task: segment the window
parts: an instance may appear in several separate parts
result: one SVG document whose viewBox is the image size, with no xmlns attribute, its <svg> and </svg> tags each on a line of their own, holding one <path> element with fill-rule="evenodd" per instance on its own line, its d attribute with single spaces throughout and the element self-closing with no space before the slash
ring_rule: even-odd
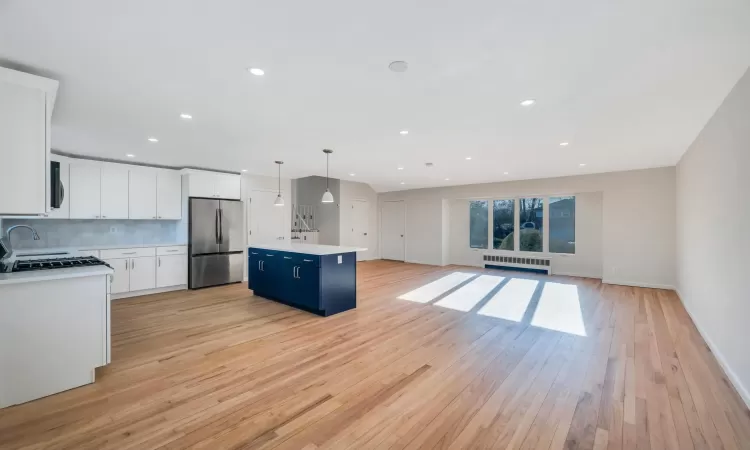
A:
<svg viewBox="0 0 750 450">
<path fill-rule="evenodd" d="M 560 253 L 575 254 L 575 196 L 569 196 L 567 197 L 550 197 L 549 202 L 549 212 L 550 216 L 549 227 L 549 251 L 552 253 Z"/>
<path fill-rule="evenodd" d="M 514 250 L 514 200 L 495 200 L 493 203 L 493 248 L 500 250 Z"/>
<path fill-rule="evenodd" d="M 525 198 L 519 200 L 520 230 L 520 251 L 535 252 L 543 252 L 543 237 L 544 233 L 543 228 L 543 198 Z"/>
<path fill-rule="evenodd" d="M 488 201 L 484 200 L 475 200 L 470 202 L 470 248 L 488 248 Z"/>
</svg>

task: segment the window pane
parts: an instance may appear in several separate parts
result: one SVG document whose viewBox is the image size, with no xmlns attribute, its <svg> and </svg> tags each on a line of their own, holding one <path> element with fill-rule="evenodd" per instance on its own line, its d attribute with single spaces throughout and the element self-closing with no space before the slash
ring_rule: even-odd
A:
<svg viewBox="0 0 750 450">
<path fill-rule="evenodd" d="M 520 221 L 520 251 L 539 252 L 543 252 L 543 198 L 528 198 L 524 199 L 520 199 L 519 207 Z"/>
<path fill-rule="evenodd" d="M 562 253 L 575 254 L 575 196 L 569 196 L 567 197 L 550 197 L 549 212 L 550 216 L 549 223 L 550 228 L 549 233 L 549 251 L 553 253 Z"/>
<path fill-rule="evenodd" d="M 478 201 L 470 201 L 470 248 L 488 248 L 488 201 L 484 200 Z"/>
<path fill-rule="evenodd" d="M 514 200 L 495 200 L 493 203 L 493 248 L 501 250 L 514 250 Z"/>
</svg>

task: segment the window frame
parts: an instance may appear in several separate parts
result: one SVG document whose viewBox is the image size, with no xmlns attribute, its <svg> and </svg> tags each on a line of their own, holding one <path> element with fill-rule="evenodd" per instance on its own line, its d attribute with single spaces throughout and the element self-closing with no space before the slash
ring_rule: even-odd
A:
<svg viewBox="0 0 750 450">
<path fill-rule="evenodd" d="M 550 202 L 549 198 L 564 197 L 570 197 L 577 198 L 578 194 L 563 194 L 547 194 L 543 195 L 535 194 L 528 194 L 512 196 L 499 196 L 477 197 L 467 199 L 469 203 L 473 201 L 486 201 L 488 206 L 487 231 L 487 247 L 483 248 L 471 247 L 469 237 L 469 249 L 473 251 L 485 251 L 492 252 L 499 255 L 538 257 L 551 257 L 557 255 L 561 255 L 565 257 L 578 255 L 577 235 L 578 221 L 575 222 L 574 235 L 576 238 L 576 253 L 550 252 L 549 248 Z M 520 229 L 520 199 L 539 198 L 543 199 L 543 216 L 542 220 L 543 226 L 543 247 L 541 252 L 523 251 L 520 250 L 520 233 L 516 232 Z M 494 203 L 495 200 L 514 200 L 514 250 L 508 250 L 494 249 L 493 223 Z"/>
</svg>

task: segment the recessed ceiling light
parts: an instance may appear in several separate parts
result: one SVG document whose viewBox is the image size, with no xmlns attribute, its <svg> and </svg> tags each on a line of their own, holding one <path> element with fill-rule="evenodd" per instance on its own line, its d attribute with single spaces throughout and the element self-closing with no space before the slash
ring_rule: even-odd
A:
<svg viewBox="0 0 750 450">
<path fill-rule="evenodd" d="M 155 143 L 158 142 L 158 139 L 154 137 L 150 137 L 149 136 L 148 141 Z"/>
<path fill-rule="evenodd" d="M 587 165 L 584 163 L 579 164 L 580 167 L 584 167 Z"/>
<path fill-rule="evenodd" d="M 398 167 L 397 170 L 404 170 L 404 167 Z"/>
<path fill-rule="evenodd" d="M 445 178 L 445 181 L 449 181 L 451 179 L 449 178 Z"/>
<path fill-rule="evenodd" d="M 567 146 L 570 144 L 567 142 L 562 142 L 558 145 L 563 146 Z"/>
<path fill-rule="evenodd" d="M 406 72 L 408 69 L 408 63 L 404 61 L 394 61 L 389 64 L 389 69 L 394 72 Z"/>
<path fill-rule="evenodd" d="M 243 169 L 240 171 L 244 172 L 247 172 L 247 169 Z"/>
<path fill-rule="evenodd" d="M 510 173 L 508 172 L 504 172 L 504 175 L 508 175 Z"/>
<path fill-rule="evenodd" d="M 180 114 L 180 116 L 183 119 L 189 120 L 192 119 L 192 115 L 184 113 Z"/>
<path fill-rule="evenodd" d="M 353 176 L 357 175 L 354 173 L 350 173 L 349 175 L 353 177 Z"/>
<path fill-rule="evenodd" d="M 519 104 L 522 106 L 530 106 L 536 103 L 534 99 L 528 99 L 523 101 Z"/>
<path fill-rule="evenodd" d="M 256 76 L 263 76 L 265 72 L 262 69 L 258 68 L 248 68 L 247 70 L 252 74 Z"/>
<path fill-rule="evenodd" d="M 399 183 L 402 185 L 404 185 L 406 183 L 402 181 L 402 182 Z"/>
<path fill-rule="evenodd" d="M 467 160 L 471 160 L 473 158 L 469 156 L 469 157 L 464 158 Z"/>
<path fill-rule="evenodd" d="M 409 133 L 409 131 L 407 130 L 401 130 L 400 133 L 402 135 L 408 135 Z"/>
<path fill-rule="evenodd" d="M 133 154 L 126 154 L 126 157 L 130 158 L 134 158 L 136 156 Z"/>
</svg>

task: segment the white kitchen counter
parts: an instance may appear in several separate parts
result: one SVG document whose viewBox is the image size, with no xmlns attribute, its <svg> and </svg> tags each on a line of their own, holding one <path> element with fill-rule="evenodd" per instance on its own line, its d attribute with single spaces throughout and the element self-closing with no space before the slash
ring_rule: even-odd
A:
<svg viewBox="0 0 750 450">
<path fill-rule="evenodd" d="M 328 255 L 364 251 L 368 248 L 326 245 L 304 244 L 300 244 L 285 242 L 278 242 L 280 243 L 260 244 L 252 244 L 247 247 L 274 251 L 281 251 L 322 256 L 323 255 Z"/>
<path fill-rule="evenodd" d="M 109 275 L 115 272 L 107 266 L 101 266 L 78 267 L 59 269 L 39 270 L 11 273 L 0 273 L 0 285 L 4 285 L 33 282 L 85 277 L 101 275 Z"/>
<path fill-rule="evenodd" d="M 81 251 L 106 250 L 111 249 L 149 248 L 153 248 L 179 246 L 187 246 L 187 243 L 160 243 L 158 244 L 117 244 L 90 246 L 51 247 L 50 248 L 28 249 L 14 249 L 13 257 L 18 257 L 18 255 L 35 255 L 51 253 L 69 253 Z"/>
</svg>

